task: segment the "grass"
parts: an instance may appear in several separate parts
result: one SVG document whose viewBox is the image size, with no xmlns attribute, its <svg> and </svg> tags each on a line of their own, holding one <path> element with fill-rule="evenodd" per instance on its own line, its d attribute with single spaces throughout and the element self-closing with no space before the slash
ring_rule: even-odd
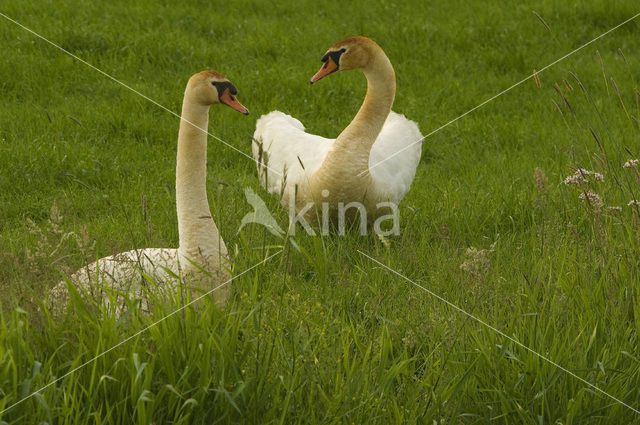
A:
<svg viewBox="0 0 640 425">
<path fill-rule="evenodd" d="M 640 423 L 640 416 L 360 255 L 366 253 L 632 406 L 640 410 L 640 324 L 639 209 L 626 204 L 640 197 L 640 181 L 624 162 L 640 153 L 639 58 L 635 53 L 639 22 L 631 22 L 541 74 L 539 88 L 532 79 L 425 140 L 422 159 L 413 187 L 401 205 L 402 235 L 384 241 L 372 236 L 296 236 L 300 253 L 255 224 L 237 232 L 241 217 L 250 210 L 243 191 L 249 186 L 265 200 L 279 223 L 286 223 L 286 212 L 258 186 L 254 164 L 216 141 L 209 141 L 209 194 L 215 218 L 233 255 L 237 274 L 284 247 L 285 251 L 234 281 L 231 302 L 222 312 L 211 305 L 201 311 L 185 310 L 150 328 L 0 416 L 0 423 L 252 423 L 599 424 Z M 320 65 L 319 58 L 332 43 L 351 35 L 368 35 L 380 43 L 394 64 L 399 82 L 395 110 L 418 122 L 425 134 L 639 12 L 636 2 L 587 1 L 578 6 L 560 2 L 379 2 L 329 3 L 194 2 L 188 5 L 114 1 L 95 7 L 71 1 L 7 3 L 1 11 L 176 112 L 189 75 L 208 67 L 224 73 L 239 89 L 239 99 L 252 111 L 249 119 L 224 108 L 214 108 L 209 131 L 248 154 L 256 117 L 276 108 L 298 117 L 311 132 L 334 137 L 350 120 L 364 97 L 365 79 L 358 72 L 342 73 L 309 87 L 308 80 Z M 41 307 L 45 291 L 86 261 L 135 247 L 178 245 L 174 190 L 176 118 L 2 18 L 0 77 L 0 290 L 0 411 L 173 311 L 173 306 L 161 303 L 151 317 L 132 314 L 119 320 L 99 315 L 75 301 L 75 312 L 55 322 Z M 602 173 L 605 181 L 573 186 L 561 183 L 579 167 Z M 578 198 L 590 188 L 602 198 L 603 209 Z"/>
</svg>

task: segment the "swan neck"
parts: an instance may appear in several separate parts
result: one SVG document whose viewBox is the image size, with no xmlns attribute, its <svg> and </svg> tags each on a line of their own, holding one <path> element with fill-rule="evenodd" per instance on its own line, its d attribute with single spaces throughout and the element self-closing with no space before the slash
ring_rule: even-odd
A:
<svg viewBox="0 0 640 425">
<path fill-rule="evenodd" d="M 380 48 L 372 56 L 367 66 L 362 68 L 367 80 L 367 91 L 364 101 L 355 117 L 336 139 L 333 148 L 314 177 L 316 189 L 321 190 L 325 188 L 331 190 L 337 186 L 345 186 L 344 179 L 350 177 L 359 181 L 350 183 L 365 187 L 370 177 L 368 172 L 370 151 L 382 128 L 391 110 L 395 96 L 396 86 L 395 73 L 390 61 Z"/>
<path fill-rule="evenodd" d="M 176 200 L 179 236 L 180 240 L 179 251 L 191 261 L 199 262 L 204 266 L 209 264 L 209 258 L 223 250 L 224 246 L 212 217 L 208 202 L 206 189 L 207 145 L 207 132 L 210 106 L 191 100 L 188 89 L 184 98 L 178 138 L 176 174 Z M 221 253 L 226 255 L 226 249 Z"/>
<path fill-rule="evenodd" d="M 371 64 L 363 69 L 367 82 L 367 90 L 364 101 L 355 117 L 351 122 L 336 139 L 338 145 L 347 144 L 352 145 L 355 141 L 364 148 L 370 148 L 377 138 L 392 107 L 394 100 L 396 88 L 395 74 L 392 65 L 384 53 L 380 51 L 380 54 L 374 57 Z"/>
</svg>

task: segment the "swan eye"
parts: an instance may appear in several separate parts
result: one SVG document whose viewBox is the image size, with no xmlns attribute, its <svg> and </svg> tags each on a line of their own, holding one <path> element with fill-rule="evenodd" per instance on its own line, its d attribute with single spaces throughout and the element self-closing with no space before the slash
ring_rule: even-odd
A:
<svg viewBox="0 0 640 425">
<path fill-rule="evenodd" d="M 234 95 L 237 94 L 237 88 L 229 81 L 212 81 L 211 84 L 220 92 L 224 92 L 224 90 L 228 88 L 230 93 Z"/>
<path fill-rule="evenodd" d="M 329 58 L 333 59 L 334 63 L 339 66 L 339 61 L 341 56 L 346 52 L 346 48 L 341 48 L 340 50 L 328 52 L 321 59 L 321 61 L 325 63 L 324 68 L 326 68 L 327 64 Z"/>
</svg>

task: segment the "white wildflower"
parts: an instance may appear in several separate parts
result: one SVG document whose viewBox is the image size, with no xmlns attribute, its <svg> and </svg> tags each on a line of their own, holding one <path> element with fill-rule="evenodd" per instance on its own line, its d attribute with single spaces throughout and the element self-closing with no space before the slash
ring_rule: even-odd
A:
<svg viewBox="0 0 640 425">
<path fill-rule="evenodd" d="M 586 191 L 588 192 L 584 192 L 579 195 L 579 199 L 583 201 L 587 201 L 590 206 L 596 211 L 600 211 L 604 205 L 603 201 L 599 195 L 591 190 Z"/>
<path fill-rule="evenodd" d="M 611 206 L 607 208 L 612 211 L 616 211 L 618 212 L 622 211 L 622 207 L 618 206 Z"/>
<path fill-rule="evenodd" d="M 633 199 L 635 200 L 630 200 L 627 205 L 630 206 L 640 206 L 640 201 Z"/>
<path fill-rule="evenodd" d="M 584 169 L 585 168 L 580 168 L 575 171 L 573 175 L 569 176 L 564 179 L 564 184 L 567 185 L 573 184 L 574 185 L 579 185 L 583 183 L 587 183 L 591 182 L 585 177 L 591 175 L 594 181 L 604 182 L 604 178 L 602 174 Z"/>
<path fill-rule="evenodd" d="M 582 174 L 576 173 L 575 175 L 569 176 L 564 179 L 564 184 L 567 185 L 571 185 L 571 184 L 575 185 L 579 185 L 583 183 L 587 183 L 589 181 L 585 178 L 584 178 Z"/>
<path fill-rule="evenodd" d="M 625 168 L 637 168 L 638 165 L 640 161 L 637 159 L 630 159 L 626 161 L 623 166 Z"/>
<path fill-rule="evenodd" d="M 465 255 L 466 259 L 460 266 L 460 269 L 470 274 L 474 278 L 480 280 L 489 269 L 490 265 L 489 253 L 494 252 L 496 243 L 495 241 L 489 249 L 479 249 L 472 247 L 467 248 Z"/>
</svg>

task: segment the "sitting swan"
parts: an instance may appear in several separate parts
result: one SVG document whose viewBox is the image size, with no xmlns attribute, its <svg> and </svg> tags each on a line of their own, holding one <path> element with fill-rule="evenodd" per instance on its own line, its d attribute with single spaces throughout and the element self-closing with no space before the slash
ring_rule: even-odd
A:
<svg viewBox="0 0 640 425">
<path fill-rule="evenodd" d="M 140 308 L 147 313 L 150 309 L 147 293 L 162 289 L 163 282 L 176 299 L 183 299 L 176 290 L 196 290 L 189 295 L 194 298 L 229 280 L 230 276 L 227 250 L 211 214 L 206 194 L 206 165 L 207 133 L 210 105 L 222 103 L 246 115 L 250 112 L 235 97 L 237 88 L 222 75 L 214 71 L 204 71 L 191 76 L 185 91 L 178 138 L 176 176 L 176 200 L 179 236 L 179 248 L 154 248 L 136 249 L 100 259 L 81 268 L 70 277 L 71 281 L 82 288 L 91 297 L 109 307 L 111 303 L 102 290 L 106 287 L 119 293 L 124 293 L 128 298 L 141 300 Z M 66 283 L 61 282 L 51 290 L 50 305 L 55 313 L 65 306 L 68 295 Z M 223 306 L 229 294 L 229 285 L 225 285 L 212 293 L 217 305 Z M 119 295 L 115 310 L 119 315 L 127 306 Z M 150 286 L 143 273 L 161 284 L 156 289 Z M 180 286 L 176 276 L 180 276 Z"/>
<path fill-rule="evenodd" d="M 421 154 L 421 133 L 416 123 L 391 111 L 396 89 L 395 73 L 387 56 L 373 40 L 363 37 L 352 37 L 334 44 L 322 58 L 323 66 L 311 79 L 312 83 L 338 70 L 362 69 L 368 81 L 366 97 L 356 116 L 335 140 L 307 133 L 300 121 L 279 111 L 269 112 L 257 121 L 252 148 L 262 186 L 270 192 L 279 194 L 283 205 L 288 208 L 291 215 L 297 213 L 318 225 L 319 202 L 324 204 L 323 215 L 327 213 L 334 222 L 339 208 L 351 202 L 361 202 L 366 209 L 368 222 L 380 215 L 385 209 L 380 209 L 381 203 L 398 204 L 410 188 Z"/>
</svg>

